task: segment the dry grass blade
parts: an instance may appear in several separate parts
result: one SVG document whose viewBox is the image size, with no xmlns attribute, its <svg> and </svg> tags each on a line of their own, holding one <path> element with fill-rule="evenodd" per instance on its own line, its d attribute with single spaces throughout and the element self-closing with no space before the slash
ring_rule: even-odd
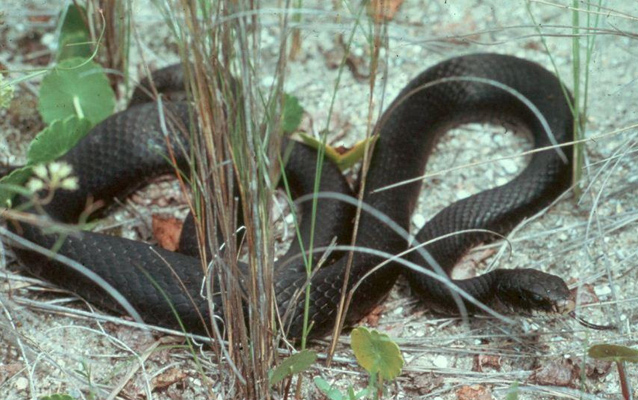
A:
<svg viewBox="0 0 638 400">
<path fill-rule="evenodd" d="M 274 300 L 272 279 L 274 248 L 270 211 L 278 167 L 273 161 L 280 148 L 279 125 L 282 91 L 282 72 L 285 68 L 285 57 L 280 57 L 278 69 L 270 92 L 262 93 L 255 84 L 260 78 L 258 5 L 245 3 L 218 3 L 211 5 L 176 0 L 162 2 L 162 7 L 178 38 L 184 64 L 188 90 L 192 96 L 196 118 L 199 123 L 199 134 L 192 137 L 192 173 L 197 184 L 192 209 L 198 217 L 198 231 L 201 248 L 224 249 L 211 260 L 202 257 L 202 266 L 211 276 L 210 283 L 217 282 L 218 287 L 210 286 L 207 293 L 222 292 L 224 333 L 229 345 L 224 349 L 217 347 L 218 354 L 229 359 L 241 384 L 230 390 L 238 397 L 269 397 L 268 372 L 276 358 L 273 320 Z M 238 266 L 239 252 L 235 236 L 237 231 L 236 216 L 240 209 L 243 214 L 246 235 L 248 270 L 243 272 Z M 281 31 L 286 32 L 286 14 L 281 19 Z M 216 338 L 220 344 L 223 338 L 220 332 L 215 330 Z M 282 35 L 281 48 L 286 48 L 286 35 Z M 221 232 L 220 243 L 216 237 L 217 226 Z M 245 291 L 237 282 L 244 282 Z"/>
</svg>

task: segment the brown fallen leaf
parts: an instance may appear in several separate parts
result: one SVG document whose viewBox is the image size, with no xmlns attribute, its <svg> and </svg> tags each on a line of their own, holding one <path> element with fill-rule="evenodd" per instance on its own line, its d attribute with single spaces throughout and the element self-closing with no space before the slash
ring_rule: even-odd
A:
<svg viewBox="0 0 638 400">
<path fill-rule="evenodd" d="M 379 320 L 382 314 L 385 310 L 385 305 L 381 304 L 376 307 L 369 313 L 365 316 L 362 322 L 366 323 L 370 326 L 373 327 L 377 327 L 379 323 Z"/>
<path fill-rule="evenodd" d="M 435 390 L 443 387 L 445 383 L 443 378 L 439 376 L 432 373 L 422 373 L 411 376 L 413 384 L 417 391 L 420 395 L 424 395 L 429 394 Z"/>
<path fill-rule="evenodd" d="M 491 390 L 485 386 L 479 385 L 473 385 L 469 386 L 463 386 L 456 391 L 457 399 L 460 400 L 491 400 L 492 398 Z"/>
<path fill-rule="evenodd" d="M 161 374 L 157 376 L 152 379 L 152 385 L 154 390 L 158 390 L 164 389 L 176 383 L 184 380 L 187 376 L 187 374 L 177 367 L 174 367 L 167 370 Z"/>
<path fill-rule="evenodd" d="M 474 359 L 472 371 L 483 372 L 487 368 L 494 369 L 492 370 L 500 371 L 502 366 L 502 357 L 490 354 L 479 354 L 474 357 Z"/>
<path fill-rule="evenodd" d="M 577 388 L 581 386 L 581 369 L 583 365 L 582 359 L 577 357 L 571 358 L 561 358 L 553 360 L 533 372 L 529 379 L 533 383 L 541 385 L 547 385 Z M 584 363 L 585 371 L 585 376 L 591 379 L 599 379 L 605 376 L 609 371 L 612 363 L 602 362 L 598 360 L 589 359 Z"/>
<path fill-rule="evenodd" d="M 567 387 L 574 387 L 577 383 L 576 381 L 579 377 L 580 368 L 570 359 L 561 358 L 553 360 L 534 371 L 529 380 L 534 383 L 542 385 L 549 385 Z"/>
<path fill-rule="evenodd" d="M 368 6 L 368 14 L 377 22 L 389 21 L 393 19 L 404 0 L 371 0 Z"/>
<path fill-rule="evenodd" d="M 173 217 L 164 217 L 153 215 L 152 220 L 152 225 L 153 235 L 156 239 L 161 247 L 171 251 L 176 251 L 178 248 L 183 222 Z"/>
</svg>

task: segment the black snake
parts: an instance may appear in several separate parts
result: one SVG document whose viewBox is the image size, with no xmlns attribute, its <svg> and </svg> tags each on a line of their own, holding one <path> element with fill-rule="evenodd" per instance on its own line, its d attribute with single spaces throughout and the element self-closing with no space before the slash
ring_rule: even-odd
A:
<svg viewBox="0 0 638 400">
<path fill-rule="evenodd" d="M 572 141 L 573 119 L 565 92 L 556 76 L 537 64 L 510 56 L 491 54 L 477 54 L 451 58 L 424 71 L 406 86 L 380 119 L 374 131 L 378 135 L 365 182 L 363 201 L 407 231 L 421 186 L 420 179 L 389 190 L 376 190 L 423 175 L 430 152 L 440 134 L 461 123 L 501 120 L 513 122 L 532 133 L 535 150 Z M 204 275 L 197 257 L 163 250 L 143 243 L 97 233 L 87 232 L 67 237 L 58 252 L 95 271 L 127 298 L 147 322 L 176 328 L 177 323 L 165 294 L 189 332 L 206 332 L 200 314 L 206 322 L 211 320 L 207 301 L 199 294 Z M 45 209 L 54 219 L 75 223 L 88 198 L 107 201 L 130 192 L 148 177 L 173 170 L 165 160 L 166 144 L 161 132 L 157 104 L 142 102 L 114 115 L 97 125 L 85 139 L 63 157 L 79 176 L 80 190 L 72 192 L 60 190 Z M 572 166 L 571 146 L 535 152 L 526 168 L 511 182 L 456 202 L 437 214 L 415 237 L 419 244 L 461 230 L 490 230 L 503 235 L 527 217 L 544 208 L 570 187 Z M 406 238 L 368 212 L 362 212 L 355 244 L 378 252 L 355 253 L 347 288 L 359 284 L 346 316 L 349 324 L 363 317 L 386 296 L 399 274 L 404 270 L 415 292 L 436 308 L 448 312 L 458 312 L 458 299 L 447 286 L 435 279 L 392 262 L 370 273 L 374 267 L 388 259 L 380 253 L 394 255 L 408 249 Z M 453 282 L 483 304 L 504 306 L 515 312 L 565 312 L 574 307 L 563 279 L 531 269 L 497 270 L 477 277 Z M 344 251 L 312 275 L 309 316 L 313 326 L 311 336 L 323 336 L 333 328 L 348 256 Z M 113 308 L 115 303 L 88 279 L 69 268 L 30 251 L 15 248 L 19 258 L 37 274 L 102 306 Z M 303 266 L 279 262 L 275 267 L 275 294 L 289 337 L 301 336 L 304 304 L 294 296 L 308 280 Z M 327 244 L 336 236 L 338 243 L 349 245 L 354 208 L 340 201 L 323 198 L 318 201 L 316 245 Z M 472 246 L 495 239 L 495 235 L 483 232 L 455 234 L 424 247 L 447 273 Z M 313 193 L 316 153 L 296 143 L 285 169 L 295 197 Z M 351 190 L 335 166 L 326 161 L 319 191 L 350 194 Z M 28 224 L 13 222 L 10 228 L 34 242 L 50 249 L 58 237 Z M 188 103 L 174 102 L 169 107 L 178 122 L 189 125 Z M 306 243 L 310 225 L 309 209 L 302 205 L 301 231 Z M 403 259 L 427 266 L 421 253 L 414 250 Z M 478 310 L 474 304 L 463 299 L 464 306 L 470 313 Z M 299 246 L 294 244 L 284 260 L 301 251 Z M 178 164 L 184 168 L 186 161 L 177 150 Z M 213 301 L 218 313 L 222 305 L 216 295 Z M 152 284 L 143 270 L 154 278 Z"/>
</svg>

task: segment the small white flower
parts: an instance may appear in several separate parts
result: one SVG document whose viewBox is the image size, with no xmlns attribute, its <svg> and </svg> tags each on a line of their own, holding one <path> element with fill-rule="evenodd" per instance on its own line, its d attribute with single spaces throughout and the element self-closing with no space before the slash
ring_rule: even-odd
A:
<svg viewBox="0 0 638 400">
<path fill-rule="evenodd" d="M 76 177 L 68 177 L 64 179 L 63 179 L 60 185 L 61 189 L 71 190 L 69 191 L 77 190 L 79 186 L 78 178 Z"/>
<path fill-rule="evenodd" d="M 58 167 L 58 174 L 59 178 L 66 178 L 70 176 L 72 172 L 72 168 L 70 164 L 69 164 L 65 162 L 63 163 L 57 163 Z M 51 172 L 53 176 L 53 172 L 51 170 Z"/>
<path fill-rule="evenodd" d="M 35 175 L 43 180 L 48 180 L 49 178 L 47 169 L 45 165 L 43 164 L 38 164 L 33 168 L 33 172 Z"/>
<path fill-rule="evenodd" d="M 44 183 L 41 179 L 35 178 L 31 178 L 27 183 L 27 189 L 28 189 L 32 192 L 36 192 L 41 190 L 45 187 Z"/>
<path fill-rule="evenodd" d="M 46 188 L 53 191 L 59 188 L 70 190 L 77 190 L 79 186 L 78 178 L 72 175 L 72 166 L 65 162 L 58 162 L 54 161 L 47 165 L 39 164 L 33 167 L 33 172 L 35 176 L 28 182 L 27 186 L 32 192 L 36 192 Z"/>
<path fill-rule="evenodd" d="M 48 169 L 51 176 L 53 177 L 58 175 L 59 168 L 60 166 L 60 162 L 53 161 L 48 164 Z"/>
</svg>

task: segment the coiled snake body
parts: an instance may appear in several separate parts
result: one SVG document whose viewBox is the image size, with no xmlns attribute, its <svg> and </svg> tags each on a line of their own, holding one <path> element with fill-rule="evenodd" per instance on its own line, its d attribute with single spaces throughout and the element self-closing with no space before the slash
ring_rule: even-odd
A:
<svg viewBox="0 0 638 400">
<path fill-rule="evenodd" d="M 436 138 L 451 127 L 463 123 L 499 119 L 514 122 L 531 132 L 536 149 L 572 141 L 573 118 L 558 78 L 537 64 L 509 56 L 490 54 L 477 54 L 452 58 L 428 69 L 411 81 L 380 119 L 375 131 L 379 136 L 374 148 L 365 184 L 363 201 L 385 215 L 403 229 L 408 230 L 421 185 L 419 180 L 388 190 L 376 191 L 386 186 L 421 176 Z M 197 257 L 168 251 L 139 242 L 84 231 L 80 235 L 67 237 L 58 252 L 91 269 L 120 291 L 149 323 L 175 327 L 177 323 L 165 295 L 189 332 L 205 332 L 200 315 L 210 322 L 208 302 L 199 295 L 204 275 Z M 148 103 L 134 106 L 105 120 L 63 158 L 73 166 L 80 182 L 80 191 L 60 191 L 46 209 L 56 220 L 74 222 L 85 206 L 87 197 L 108 200 L 126 193 L 139 184 L 139 179 L 172 170 L 165 160 L 166 144 L 163 138 L 156 104 Z M 505 234 L 521 221 L 547 206 L 570 186 L 571 174 L 571 147 L 535 152 L 523 172 L 506 185 L 482 192 L 452 204 L 437 215 L 416 235 L 416 242 L 425 242 L 456 231 L 483 229 Z M 517 312 L 543 311 L 560 313 L 570 306 L 566 284 L 559 278 L 533 269 L 495 270 L 477 278 L 453 282 L 482 303 L 492 306 L 498 304 Z M 458 312 L 458 299 L 447 286 L 428 276 L 403 268 L 397 263 L 388 263 L 359 281 L 387 258 L 375 253 L 355 253 L 347 288 L 359 284 L 347 313 L 347 322 L 353 322 L 363 317 L 384 298 L 401 271 L 405 271 L 416 293 L 445 312 Z M 347 260 L 345 254 L 314 273 L 311 284 L 310 319 L 313 325 L 311 336 L 323 336 L 334 326 Z M 16 248 L 19 258 L 39 275 L 109 309 L 114 302 L 88 279 L 69 268 L 32 252 Z M 303 305 L 294 295 L 307 282 L 304 268 L 292 267 L 275 269 L 275 290 L 278 306 L 290 338 L 302 335 Z M 352 207 L 336 200 L 320 199 L 316 244 L 328 244 L 334 236 L 341 243 L 349 244 L 353 211 Z M 356 245 L 392 255 L 408 249 L 406 238 L 367 212 L 362 212 Z M 424 247 L 447 274 L 471 246 L 494 239 L 490 233 L 455 234 Z M 296 197 L 312 193 L 316 156 L 312 150 L 296 144 L 285 170 Z M 350 194 L 350 189 L 334 166 L 326 162 L 319 191 Z M 26 238 L 46 247 L 52 248 L 58 237 L 25 223 L 12 223 L 12 228 Z M 186 103 L 173 103 L 171 108 L 180 123 L 187 125 L 189 121 Z M 421 253 L 414 251 L 404 258 L 414 263 L 428 267 Z M 303 207 L 301 232 L 306 236 L 309 228 L 308 210 Z M 470 302 L 463 299 L 464 308 L 472 312 L 478 308 Z M 213 301 L 218 311 L 223 306 L 216 297 Z M 285 258 L 301 249 L 294 246 Z M 142 270 L 153 277 L 153 284 Z M 512 88 L 516 95 L 500 86 Z M 177 159 L 182 167 L 186 160 Z"/>
</svg>

